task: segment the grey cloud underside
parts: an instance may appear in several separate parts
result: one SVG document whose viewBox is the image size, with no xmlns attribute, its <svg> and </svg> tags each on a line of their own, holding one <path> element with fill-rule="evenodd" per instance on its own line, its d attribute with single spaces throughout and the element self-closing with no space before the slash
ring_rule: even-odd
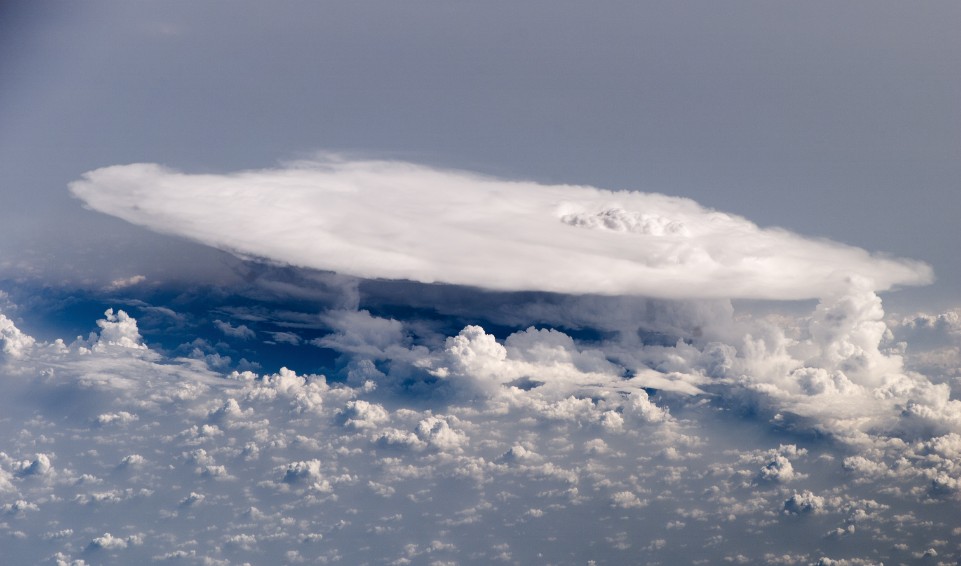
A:
<svg viewBox="0 0 961 566">
<path fill-rule="evenodd" d="M 853 286 L 879 290 L 931 282 L 931 268 L 920 262 L 873 255 L 862 249 L 758 226 L 745 219 L 704 208 L 688 199 L 628 191 L 615 192 L 584 186 L 550 185 L 496 179 L 399 162 L 355 161 L 327 158 L 278 168 L 219 175 L 191 175 L 152 164 L 114 166 L 92 171 L 70 185 L 71 192 L 90 208 L 160 232 L 174 234 L 241 255 L 373 279 L 400 279 L 457 284 L 499 290 L 533 290 L 575 294 L 634 295 L 668 298 L 730 298 L 799 299 L 838 295 Z"/>
</svg>

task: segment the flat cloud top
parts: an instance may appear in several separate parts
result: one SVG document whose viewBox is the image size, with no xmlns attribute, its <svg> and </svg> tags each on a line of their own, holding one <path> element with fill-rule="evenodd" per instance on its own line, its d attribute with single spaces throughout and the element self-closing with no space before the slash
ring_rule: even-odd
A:
<svg viewBox="0 0 961 566">
<path fill-rule="evenodd" d="M 281 168 L 222 174 L 186 174 L 155 164 L 134 164 L 106 167 L 89 172 L 69 186 L 72 193 L 93 209 L 160 232 L 181 236 L 240 255 L 374 279 L 397 279 L 465 285 L 498 290 L 533 290 L 573 294 L 636 295 L 664 298 L 725 298 L 800 299 L 824 297 L 844 292 L 854 281 L 873 290 L 929 283 L 932 269 L 922 262 L 875 256 L 862 249 L 825 240 L 809 239 L 781 229 L 762 228 L 741 217 L 707 209 L 688 199 L 648 193 L 605 190 L 587 186 L 553 185 L 503 180 L 395 161 L 356 161 L 328 158 L 289 164 Z"/>
</svg>

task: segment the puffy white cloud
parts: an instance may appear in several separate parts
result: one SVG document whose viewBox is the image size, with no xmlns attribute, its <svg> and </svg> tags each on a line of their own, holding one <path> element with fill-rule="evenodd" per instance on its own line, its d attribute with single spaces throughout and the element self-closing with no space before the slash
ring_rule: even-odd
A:
<svg viewBox="0 0 961 566">
<path fill-rule="evenodd" d="M 331 388 L 327 384 L 324 376 L 311 374 L 301 375 L 283 366 L 277 373 L 259 376 L 249 371 L 240 372 L 236 371 L 230 373 L 227 377 L 244 383 L 243 396 L 249 400 L 271 400 L 279 396 L 288 399 L 297 412 L 319 411 L 322 406 L 325 394 L 331 392 Z"/>
<path fill-rule="evenodd" d="M 122 538 L 115 537 L 109 533 L 105 533 L 104 535 L 94 538 L 91 542 L 91 546 L 96 548 L 111 549 L 121 549 L 127 547 L 127 542 Z"/>
<path fill-rule="evenodd" d="M 758 479 L 766 481 L 783 482 L 788 482 L 794 479 L 796 475 L 793 466 L 788 458 L 780 454 L 776 454 L 771 461 L 764 466 L 758 473 Z"/>
<path fill-rule="evenodd" d="M 627 491 L 621 491 L 612 495 L 612 504 L 616 507 L 627 509 L 630 508 L 645 507 L 647 503 L 639 498 L 633 492 Z"/>
<path fill-rule="evenodd" d="M 100 331 L 99 338 L 94 346 L 94 350 L 104 350 L 112 347 L 145 350 L 148 348 L 143 344 L 136 321 L 123 310 L 118 310 L 115 314 L 113 309 L 108 309 L 105 313 L 105 318 L 97 321 Z"/>
<path fill-rule="evenodd" d="M 0 467 L 0 492 L 15 492 L 16 490 L 13 481 L 14 477 L 12 473 Z M 0 451 L 0 455 L 7 456 L 1 452 Z"/>
<path fill-rule="evenodd" d="M 794 563 L 829 533 L 851 547 L 849 555 L 875 555 L 886 562 L 909 559 L 890 550 L 895 541 L 913 543 L 907 551 L 936 548 L 940 559 L 957 560 L 957 549 L 927 541 L 949 540 L 961 487 L 961 435 L 950 431 L 952 404 L 943 389 L 902 368 L 879 319 L 873 296 L 825 298 L 820 312 L 771 322 L 763 317 L 729 317 L 730 343 L 716 343 L 722 331 L 651 343 L 608 334 L 582 342 L 552 328 L 527 328 L 499 340 L 478 325 L 449 338 L 419 342 L 412 325 L 364 314 L 329 313 L 349 359 L 366 360 L 383 354 L 385 373 L 365 372 L 365 379 L 401 381 L 388 366 L 401 365 L 435 395 L 410 395 L 403 389 L 292 371 L 215 373 L 201 361 L 169 358 L 162 352 L 120 345 L 123 336 L 142 345 L 134 319 L 115 314 L 100 325 L 107 335 L 57 346 L 37 341 L 18 358 L 5 356 L 0 363 L 0 418 L 16 424 L 0 437 L 0 507 L 6 548 L 22 549 L 18 562 L 35 563 L 62 551 L 63 560 L 209 559 L 210 563 L 292 560 L 353 563 L 432 559 L 488 562 L 509 553 L 511 561 L 664 561 L 672 551 L 708 562 L 727 556 L 748 563 Z M 643 388 L 682 371 L 704 393 L 680 394 Z M 828 431 L 832 436 L 784 433 L 799 416 L 799 432 Z M 752 544 L 759 538 L 776 541 L 774 555 Z M 459 383 L 476 395 L 445 395 Z M 572 529 L 585 515 L 594 518 L 590 529 Z M 747 412 L 739 405 L 745 392 L 755 395 Z M 672 328 L 688 327 L 680 314 L 670 318 Z M 443 369 L 447 377 L 428 379 L 423 374 Z"/>
<path fill-rule="evenodd" d="M 16 358 L 22 357 L 35 343 L 34 338 L 20 331 L 11 320 L 0 312 L 0 348 L 4 355 Z"/>
<path fill-rule="evenodd" d="M 670 350 L 673 366 L 689 373 L 700 373 L 714 378 L 704 383 L 715 389 L 724 383 L 723 395 L 734 405 L 742 401 L 741 394 L 754 398 L 750 402 L 771 412 L 777 422 L 789 427 L 812 428 L 855 442 L 864 441 L 864 434 L 881 433 L 893 435 L 913 436 L 932 429 L 944 432 L 961 429 L 961 402 L 951 398 L 951 387 L 908 369 L 899 350 L 890 348 L 892 335 L 884 321 L 884 314 L 879 297 L 861 282 L 853 281 L 847 292 L 823 298 L 810 316 L 769 321 L 744 317 L 732 322 L 731 328 L 742 333 L 741 338 L 725 343 L 679 344 Z"/>
<path fill-rule="evenodd" d="M 291 462 L 284 468 L 282 481 L 286 483 L 298 483 L 307 481 L 314 482 L 318 481 L 322 479 L 321 464 L 319 460 L 313 459 L 314 460 Z"/>
<path fill-rule="evenodd" d="M 887 321 L 897 347 L 901 349 L 908 367 L 932 377 L 950 381 L 956 393 L 961 393 L 961 352 L 961 309 L 953 309 L 938 314 L 918 313 L 908 316 L 892 316 Z"/>
<path fill-rule="evenodd" d="M 467 435 L 463 432 L 452 427 L 450 423 L 451 417 L 435 416 L 429 416 L 418 423 L 415 431 L 418 437 L 430 447 L 434 447 L 442 451 L 455 451 L 459 450 L 469 442 Z"/>
<path fill-rule="evenodd" d="M 120 462 L 118 466 L 120 468 L 135 468 L 143 466 L 146 461 L 144 457 L 138 454 L 132 454 L 123 457 Z"/>
<path fill-rule="evenodd" d="M 341 417 L 345 427 L 356 429 L 372 429 L 387 421 L 389 417 L 387 412 L 383 406 L 363 400 L 353 400 L 347 402 L 341 413 Z"/>
<path fill-rule="evenodd" d="M 697 297 L 793 299 L 823 297 L 847 287 L 850 277 L 864 278 L 873 290 L 929 282 L 932 271 L 922 263 L 870 255 L 862 249 L 803 237 L 778 229 L 763 229 L 743 218 L 707 209 L 688 199 L 636 192 L 614 192 L 589 187 L 500 180 L 463 172 L 434 169 L 402 162 L 342 160 L 332 157 L 278 168 L 221 175 L 189 175 L 153 164 L 112 166 L 88 172 L 69 189 L 90 208 L 163 232 L 180 235 L 236 254 L 363 277 L 449 283 L 503 290 L 538 290 L 564 293 L 631 294 L 668 298 Z"/>
<path fill-rule="evenodd" d="M 521 445 L 514 445 L 507 451 L 498 458 L 508 464 L 519 463 L 526 463 L 535 462 L 541 459 L 537 454 Z M 604 444 L 601 439 L 601 444 Z"/>
<path fill-rule="evenodd" d="M 654 371 L 645 372 L 630 380 L 623 379 L 624 369 L 608 361 L 600 350 L 579 350 L 570 337 L 556 330 L 539 330 L 532 327 L 509 336 L 503 345 L 479 326 L 471 325 L 464 328 L 455 336 L 447 338 L 443 351 L 421 361 L 420 365 L 429 367 L 432 374 L 487 396 L 506 395 L 508 388 L 533 389 L 543 396 L 564 397 L 577 390 L 615 387 L 630 389 L 651 385 L 652 380 L 668 383 L 669 379 Z"/>
<path fill-rule="evenodd" d="M 916 313 L 910 316 L 896 317 L 890 323 L 893 328 L 899 330 L 901 335 L 909 339 L 912 345 L 933 341 L 937 343 L 943 343 L 943 341 L 961 338 L 961 309 L 953 309 L 938 314 L 922 313 Z"/>
<path fill-rule="evenodd" d="M 250 409 L 246 411 L 242 410 L 237 400 L 233 398 L 229 398 L 221 405 L 216 409 L 210 413 L 210 419 L 214 421 L 229 421 L 232 419 L 238 419 L 252 415 L 254 411 Z"/>
<path fill-rule="evenodd" d="M 17 475 L 25 477 L 32 476 L 46 476 L 52 473 L 53 469 L 50 458 L 47 454 L 40 453 L 32 460 L 24 460 L 16 463 L 14 467 Z"/>
<path fill-rule="evenodd" d="M 125 411 L 121 411 L 116 413 L 106 413 L 98 415 L 95 422 L 99 425 L 105 425 L 116 424 L 125 425 L 137 421 L 139 417 L 136 415 Z"/>
<path fill-rule="evenodd" d="M 882 462 L 872 460 L 860 455 L 845 457 L 842 463 L 843 469 L 865 476 L 875 477 L 879 476 L 883 476 L 889 473 L 888 467 Z"/>
<path fill-rule="evenodd" d="M 116 550 L 125 549 L 129 546 L 134 545 L 138 545 L 143 543 L 143 535 L 133 535 L 126 537 L 117 537 L 108 532 L 101 536 L 94 538 L 90 543 L 89 548 L 94 549 Z"/>
<path fill-rule="evenodd" d="M 608 360 L 600 350 L 579 350 L 570 336 L 553 329 L 538 329 L 530 327 L 524 331 L 514 333 L 507 337 L 504 345 L 509 358 L 543 367 L 572 366 L 582 373 L 616 373 L 623 371 Z"/>
<path fill-rule="evenodd" d="M 664 408 L 658 406 L 650 400 L 650 398 L 644 390 L 635 390 L 630 392 L 628 399 L 624 406 L 624 413 L 630 418 L 634 419 L 647 423 L 656 423 L 665 421 L 670 419 L 669 411 Z"/>
<path fill-rule="evenodd" d="M 415 433 L 392 428 L 383 431 L 376 435 L 373 440 L 378 445 L 386 447 L 421 448 L 425 446 L 423 442 Z"/>
<path fill-rule="evenodd" d="M 37 504 L 20 499 L 19 499 L 12 503 L 3 504 L 0 508 L 5 514 L 16 515 L 22 515 L 27 511 L 38 511 L 39 507 Z"/>
<path fill-rule="evenodd" d="M 815 514 L 823 512 L 825 508 L 825 498 L 815 494 L 808 490 L 800 492 L 796 492 L 788 499 L 784 503 L 783 508 L 785 513 L 798 514 L 814 513 Z"/>
</svg>

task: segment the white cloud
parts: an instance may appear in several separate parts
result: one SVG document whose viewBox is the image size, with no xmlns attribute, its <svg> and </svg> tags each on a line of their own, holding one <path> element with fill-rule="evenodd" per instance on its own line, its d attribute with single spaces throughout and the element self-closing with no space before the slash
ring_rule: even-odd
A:
<svg viewBox="0 0 961 566">
<path fill-rule="evenodd" d="M 121 411 L 117 413 L 105 413 L 97 416 L 96 421 L 97 425 L 105 425 L 116 424 L 125 425 L 138 420 L 138 416 L 134 414 L 125 411 Z"/>
<path fill-rule="evenodd" d="M 633 380 L 623 379 L 624 369 L 608 361 L 599 350 L 579 350 L 569 336 L 556 330 L 538 330 L 532 327 L 509 336 L 503 345 L 479 326 L 471 325 L 464 328 L 455 336 L 447 338 L 442 352 L 435 353 L 431 358 L 421 360 L 420 365 L 428 367 L 433 375 L 450 380 L 455 384 L 486 396 L 502 395 L 511 387 L 534 389 L 541 395 L 563 397 L 578 389 L 614 387 L 629 389 L 650 385 L 647 374 L 639 375 Z M 669 381 L 657 372 L 650 371 L 650 376 Z"/>
<path fill-rule="evenodd" d="M 781 482 L 788 482 L 793 480 L 796 476 L 793 466 L 788 458 L 780 454 L 776 454 L 771 461 L 766 464 L 758 473 L 758 479 L 766 481 Z"/>
<path fill-rule="evenodd" d="M 827 298 L 817 312 L 778 321 L 746 317 L 725 321 L 727 334 L 705 328 L 705 336 L 736 336 L 728 344 L 695 338 L 651 344 L 614 337 L 581 342 L 553 328 L 527 328 L 500 340 L 479 326 L 423 346 L 409 324 L 364 313 L 331 312 L 349 357 L 386 356 L 384 366 L 406 363 L 422 373 L 447 369 L 447 377 L 424 381 L 429 395 L 410 395 L 401 387 L 376 387 L 290 370 L 217 374 L 199 360 L 173 359 L 144 347 L 135 319 L 109 310 L 98 335 L 69 344 L 36 341 L 19 356 L 0 358 L 0 416 L 15 424 L 0 443 L 0 526 L 23 551 L 21 563 L 36 563 L 60 550 L 64 560 L 209 558 L 210 562 L 284 561 L 291 551 L 307 562 L 373 563 L 432 558 L 464 562 L 490 561 L 510 550 L 512 561 L 652 562 L 675 550 L 706 562 L 741 555 L 745 563 L 791 561 L 833 532 L 858 556 L 878 549 L 877 558 L 896 563 L 892 544 L 911 540 L 913 551 L 936 548 L 940 559 L 957 560 L 959 549 L 927 542 L 951 539 L 957 500 L 961 495 L 961 441 L 945 391 L 902 367 L 883 328 L 873 292 L 863 296 Z M 681 371 L 706 392 L 680 395 L 642 388 Z M 765 556 L 754 540 L 778 540 L 777 555 Z M 828 431 L 832 437 L 783 433 L 793 418 L 801 432 Z M 445 395 L 458 380 L 478 395 Z M 593 517 L 591 529 L 570 531 L 584 516 Z M 647 367 L 651 377 L 623 370 Z M 745 391 L 757 395 L 743 411 Z M 369 379 L 396 379 L 370 371 Z"/>
<path fill-rule="evenodd" d="M 375 359 L 388 357 L 387 349 L 400 347 L 405 340 L 403 324 L 397 320 L 375 317 L 365 310 L 335 310 L 325 314 L 321 319 L 336 332 L 310 342 L 314 345 L 365 356 Z"/>
<path fill-rule="evenodd" d="M 123 457 L 118 466 L 120 468 L 132 468 L 141 467 L 147 461 L 144 457 L 138 454 L 132 454 Z"/>
<path fill-rule="evenodd" d="M 114 536 L 108 532 L 101 536 L 94 538 L 90 543 L 89 547 L 92 549 L 114 550 L 125 549 L 129 546 L 139 545 L 143 543 L 143 535 L 132 535 L 124 538 Z"/>
<path fill-rule="evenodd" d="M 249 400 L 271 400 L 279 396 L 288 399 L 297 412 L 319 411 L 323 405 L 324 395 L 332 391 L 328 386 L 324 377 L 319 375 L 301 375 L 283 366 L 277 373 L 259 376 L 249 371 L 240 372 L 234 371 L 227 377 L 246 383 L 243 392 L 245 397 Z"/>
<path fill-rule="evenodd" d="M 908 367 L 929 375 L 951 380 L 957 384 L 961 375 L 961 309 L 954 309 L 938 314 L 921 313 L 900 317 L 896 316 L 890 317 L 887 321 L 898 347 L 902 350 Z M 956 386 L 956 392 L 961 389 Z"/>
<path fill-rule="evenodd" d="M 961 402 L 951 398 L 950 385 L 935 382 L 923 375 L 906 368 L 899 350 L 887 348 L 892 336 L 883 320 L 884 314 L 879 296 L 864 286 L 834 296 L 823 298 L 809 317 L 769 321 L 745 317 L 731 323 L 731 329 L 739 329 L 743 336 L 728 343 L 708 344 L 700 348 L 680 344 L 669 350 L 677 367 L 691 373 L 701 372 L 715 379 L 705 383 L 734 385 L 723 393 L 731 402 L 738 403 L 742 394 L 754 398 L 749 402 L 771 412 L 777 422 L 789 427 L 812 428 L 855 442 L 863 441 L 863 435 L 883 431 L 887 434 L 912 436 L 924 431 L 961 430 Z"/>
<path fill-rule="evenodd" d="M 17 328 L 11 320 L 0 312 L 0 342 L 1 350 L 4 355 L 16 358 L 22 357 L 34 345 L 35 341 L 31 336 L 25 334 Z"/>
<path fill-rule="evenodd" d="M 388 413 L 381 405 L 363 400 L 353 400 L 347 402 L 341 413 L 341 417 L 345 427 L 356 429 L 368 429 L 375 428 L 388 420 Z"/>
<path fill-rule="evenodd" d="M 105 318 L 98 320 L 97 324 L 101 329 L 99 338 L 94 346 L 94 350 L 102 350 L 113 347 L 146 350 L 146 346 L 142 343 L 142 339 L 135 319 L 131 318 L 124 310 L 118 310 L 115 315 L 113 309 L 108 309 L 105 313 Z"/>
<path fill-rule="evenodd" d="M 631 294 L 668 298 L 694 297 L 796 299 L 827 296 L 847 287 L 851 278 L 862 278 L 873 291 L 930 282 L 931 269 L 919 262 L 874 256 L 859 248 L 799 236 L 783 230 L 761 228 L 743 218 L 703 208 L 692 200 L 639 192 L 614 192 L 589 187 L 500 180 L 463 172 L 435 169 L 403 162 L 341 160 L 334 157 L 276 168 L 222 175 L 188 175 L 150 163 L 115 166 L 90 171 L 70 185 L 71 192 L 91 208 L 161 232 L 179 235 L 240 255 L 363 277 L 449 283 L 502 290 L 537 290 L 563 293 L 616 295 Z"/>
<path fill-rule="evenodd" d="M 815 494 L 808 490 L 800 492 L 796 492 L 788 499 L 784 503 L 783 507 L 785 513 L 794 514 L 819 513 L 824 512 L 826 503 L 824 497 Z"/>
<path fill-rule="evenodd" d="M 104 535 L 94 538 L 91 542 L 91 546 L 95 548 L 112 549 L 122 549 L 127 547 L 127 542 L 122 538 L 115 537 L 109 533 L 105 533 Z"/>
<path fill-rule="evenodd" d="M 39 511 L 39 506 L 34 503 L 19 499 L 12 503 L 3 504 L 0 508 L 5 514 L 16 515 L 22 515 L 27 511 Z"/>
<path fill-rule="evenodd" d="M 52 473 L 53 468 L 51 462 L 50 457 L 45 454 L 41 453 L 36 455 L 36 458 L 32 460 L 24 460 L 15 464 L 14 468 L 17 475 L 25 477 L 30 476 L 46 476 Z"/>
<path fill-rule="evenodd" d="M 638 498 L 637 495 L 629 491 L 622 491 L 613 494 L 611 498 L 613 506 L 626 509 L 647 506 L 646 502 Z"/>
<path fill-rule="evenodd" d="M 470 441 L 465 433 L 452 427 L 450 423 L 451 417 L 435 416 L 429 416 L 418 423 L 415 431 L 418 437 L 429 446 L 436 448 L 442 451 L 458 451 Z"/>
</svg>

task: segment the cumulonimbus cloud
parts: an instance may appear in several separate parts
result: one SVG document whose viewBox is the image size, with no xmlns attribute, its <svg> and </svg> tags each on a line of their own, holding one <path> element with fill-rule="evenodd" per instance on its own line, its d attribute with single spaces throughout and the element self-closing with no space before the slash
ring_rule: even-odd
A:
<svg viewBox="0 0 961 566">
<path fill-rule="evenodd" d="M 575 294 L 636 295 L 665 298 L 726 298 L 801 299 L 823 297 L 845 291 L 852 280 L 878 291 L 901 285 L 927 284 L 932 278 L 931 268 L 921 262 L 877 256 L 857 247 L 801 236 L 778 228 L 762 228 L 741 217 L 704 208 L 690 199 L 630 191 L 611 191 L 590 187 L 501 180 L 459 171 L 441 170 L 403 162 L 326 158 L 269 169 L 222 174 L 187 174 L 154 164 L 131 164 L 96 169 L 70 184 L 70 191 L 90 208 L 160 232 L 174 234 L 247 257 L 375 279 L 397 279 L 465 285 L 498 290 L 532 290 Z"/>
</svg>

